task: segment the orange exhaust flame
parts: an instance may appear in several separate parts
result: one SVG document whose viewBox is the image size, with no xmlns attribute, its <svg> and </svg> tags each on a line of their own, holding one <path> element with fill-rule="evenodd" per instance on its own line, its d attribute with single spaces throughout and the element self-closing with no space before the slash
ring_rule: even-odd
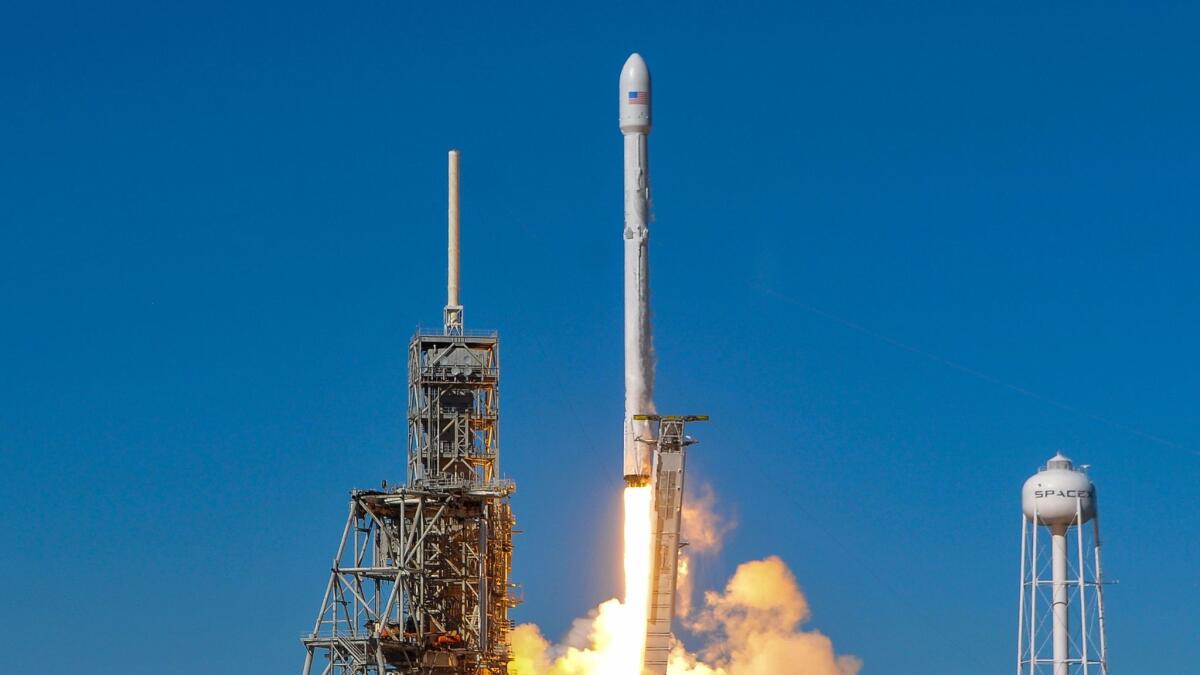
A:
<svg viewBox="0 0 1200 675">
<path fill-rule="evenodd" d="M 831 640 L 821 633 L 801 629 L 810 614 L 808 603 L 790 570 L 780 558 L 774 556 L 740 565 L 722 592 L 710 591 L 704 594 L 704 605 L 694 609 L 685 626 L 705 644 L 696 654 L 677 642 L 668 667 L 668 675 L 780 675 L 785 672 L 809 675 L 857 675 L 863 665 L 857 657 L 835 654 Z M 641 675 L 649 594 L 651 558 L 651 494 L 648 487 L 629 487 L 624 494 L 624 539 L 625 601 L 607 600 L 578 622 L 567 644 L 553 646 L 532 623 L 519 626 L 511 633 L 513 658 L 510 671 L 519 675 Z M 708 533 L 718 533 L 697 549 L 715 550 L 728 526 L 706 527 Z M 697 521 L 709 525 L 722 522 L 703 507 Z"/>
</svg>

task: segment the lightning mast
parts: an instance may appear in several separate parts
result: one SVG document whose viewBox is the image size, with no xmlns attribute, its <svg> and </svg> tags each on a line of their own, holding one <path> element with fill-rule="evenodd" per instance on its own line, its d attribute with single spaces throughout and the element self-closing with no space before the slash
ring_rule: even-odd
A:
<svg viewBox="0 0 1200 675">
<path fill-rule="evenodd" d="M 510 576 L 514 520 L 509 499 L 516 485 L 500 475 L 498 435 L 499 342 L 496 332 L 466 332 L 459 292 L 459 151 L 449 152 L 449 188 L 448 293 L 442 332 L 418 331 L 409 343 L 407 484 L 394 490 L 352 490 L 348 517 L 318 616 L 311 633 L 303 639 L 307 651 L 302 674 L 357 675 L 498 675 L 507 673 L 510 658 L 508 610 L 518 603 Z"/>
</svg>

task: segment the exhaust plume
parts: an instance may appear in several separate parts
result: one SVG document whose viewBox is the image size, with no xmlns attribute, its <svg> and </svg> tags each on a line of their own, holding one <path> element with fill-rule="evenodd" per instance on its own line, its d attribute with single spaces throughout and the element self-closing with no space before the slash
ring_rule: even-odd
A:
<svg viewBox="0 0 1200 675">
<path fill-rule="evenodd" d="M 710 591 L 705 596 L 705 605 L 690 626 L 693 632 L 707 639 L 707 644 L 699 651 L 703 662 L 696 665 L 711 669 L 672 670 L 672 675 L 696 675 L 714 672 L 708 664 L 716 664 L 716 673 L 724 672 L 730 675 L 778 675 L 782 673 L 801 673 L 805 675 L 857 675 L 863 664 L 854 656 L 836 656 L 831 640 L 819 632 L 802 630 L 801 626 L 812 616 L 809 605 L 790 570 L 779 556 L 741 564 L 722 593 Z"/>
<path fill-rule="evenodd" d="M 668 675 L 858 675 L 863 663 L 854 656 L 836 654 L 831 640 L 820 632 L 802 629 L 811 616 L 811 609 L 792 572 L 778 555 L 740 564 L 722 591 L 707 591 L 701 607 L 693 607 L 684 626 L 704 644 L 691 652 L 677 639 L 668 668 Z M 637 675 L 639 666 L 630 654 L 640 652 L 645 622 L 645 601 L 636 570 L 643 564 L 638 542 L 650 543 L 640 527 L 647 489 L 629 488 L 626 492 L 626 601 L 634 600 L 634 609 L 615 599 L 606 601 L 574 623 L 563 644 L 551 644 L 534 624 L 519 625 L 512 633 L 514 671 L 522 675 Z M 715 511 L 716 495 L 706 484 L 685 502 L 684 530 L 694 554 L 711 555 L 720 551 L 724 537 L 735 524 Z M 679 600 L 692 595 L 682 591 L 683 584 L 693 584 L 694 576 L 681 570 Z M 681 566 L 690 564 L 681 558 Z"/>
<path fill-rule="evenodd" d="M 801 627 L 811 616 L 810 608 L 792 573 L 778 556 L 741 564 L 722 592 L 709 591 L 689 628 L 707 643 L 694 654 L 677 643 L 670 662 L 668 675 L 858 675 L 863 664 L 857 657 L 836 654 L 830 638 L 816 631 L 805 631 Z M 515 670 L 522 675 L 633 675 L 637 672 L 615 666 L 609 656 L 627 618 L 622 605 L 614 599 L 601 604 L 584 622 L 588 641 L 587 646 L 551 645 L 533 624 L 520 625 L 512 634 Z"/>
</svg>

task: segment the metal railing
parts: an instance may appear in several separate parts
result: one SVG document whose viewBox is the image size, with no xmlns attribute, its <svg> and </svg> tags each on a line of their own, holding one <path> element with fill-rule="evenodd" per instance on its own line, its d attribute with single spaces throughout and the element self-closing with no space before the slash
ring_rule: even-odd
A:
<svg viewBox="0 0 1200 675">
<path fill-rule="evenodd" d="M 470 492 L 483 491 L 507 492 L 515 489 L 515 481 L 511 479 L 499 479 L 487 480 L 452 478 L 426 478 L 419 480 L 420 486 L 429 489 L 462 490 Z"/>
<path fill-rule="evenodd" d="M 483 337 L 498 338 L 498 331 L 489 329 L 463 329 L 460 334 L 448 335 L 443 328 L 425 328 L 418 325 L 414 334 L 415 337 Z"/>
</svg>

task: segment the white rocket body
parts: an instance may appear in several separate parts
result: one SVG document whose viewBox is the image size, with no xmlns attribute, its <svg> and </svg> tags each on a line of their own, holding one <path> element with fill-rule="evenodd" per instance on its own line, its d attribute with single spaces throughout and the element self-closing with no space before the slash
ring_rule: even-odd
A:
<svg viewBox="0 0 1200 675">
<path fill-rule="evenodd" d="M 619 122 L 624 144 L 624 340 L 625 386 L 625 414 L 623 444 L 625 482 L 630 485 L 647 485 L 651 475 L 651 431 L 648 422 L 633 420 L 634 415 L 653 414 L 654 356 L 650 329 L 648 259 L 649 174 L 647 140 L 651 127 L 651 86 L 649 70 L 641 56 L 635 53 L 628 58 L 621 72 L 619 88 Z"/>
</svg>

